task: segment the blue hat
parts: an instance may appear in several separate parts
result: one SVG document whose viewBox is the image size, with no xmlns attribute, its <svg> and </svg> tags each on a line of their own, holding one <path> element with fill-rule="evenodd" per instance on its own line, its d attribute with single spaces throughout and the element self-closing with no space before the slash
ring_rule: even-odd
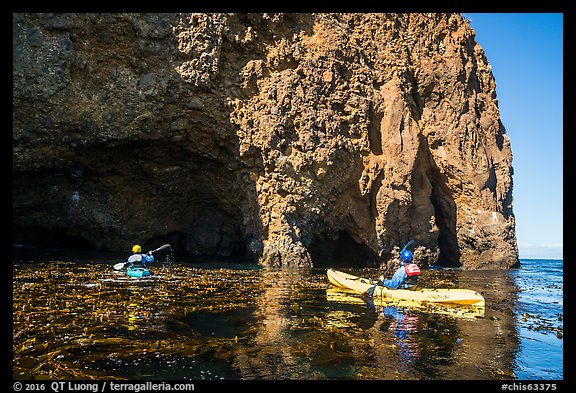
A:
<svg viewBox="0 0 576 393">
<path fill-rule="evenodd" d="M 408 262 L 412 261 L 413 257 L 413 253 L 412 252 L 408 250 L 404 250 L 401 254 L 401 257 L 404 262 Z"/>
</svg>

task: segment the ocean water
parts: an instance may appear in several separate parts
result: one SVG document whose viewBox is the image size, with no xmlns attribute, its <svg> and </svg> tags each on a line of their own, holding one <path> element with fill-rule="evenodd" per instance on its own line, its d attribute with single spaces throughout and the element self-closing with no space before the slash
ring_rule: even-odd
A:
<svg viewBox="0 0 576 393">
<path fill-rule="evenodd" d="M 229 380 L 562 380 L 564 376 L 563 355 L 563 261 L 521 260 L 522 268 L 508 271 L 465 271 L 457 269 L 423 270 L 421 286 L 474 289 L 486 298 L 486 306 L 480 314 L 453 313 L 451 309 L 433 309 L 394 304 L 374 304 L 357 296 L 335 291 L 327 281 L 325 268 L 299 269 L 269 269 L 246 263 L 213 262 L 209 263 L 177 262 L 167 266 L 152 266 L 153 276 L 142 279 L 128 278 L 113 270 L 112 265 L 120 261 L 116 255 L 76 255 L 59 252 L 39 255 L 28 253 L 13 260 L 13 379 Z M 377 269 L 341 268 L 351 273 L 366 277 L 379 277 Z"/>
<path fill-rule="evenodd" d="M 519 343 L 518 355 L 516 359 L 516 374 L 519 379 L 533 380 L 540 379 L 563 379 L 563 321 L 564 317 L 563 294 L 563 260 L 537 259 L 521 259 L 522 268 L 511 272 L 519 289 L 517 307 L 515 311 Z"/>
</svg>

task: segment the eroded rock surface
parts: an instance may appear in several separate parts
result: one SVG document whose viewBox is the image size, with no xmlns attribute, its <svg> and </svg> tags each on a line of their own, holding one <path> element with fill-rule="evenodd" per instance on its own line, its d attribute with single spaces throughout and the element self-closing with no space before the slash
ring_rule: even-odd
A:
<svg viewBox="0 0 576 393">
<path fill-rule="evenodd" d="M 467 268 L 508 268 L 519 263 L 512 202 L 512 158 L 510 141 L 501 122 L 491 68 L 469 25 L 459 14 L 13 14 L 13 229 L 15 241 L 58 243 L 64 239 L 102 249 L 129 250 L 132 243 L 154 244 L 169 241 L 177 248 L 193 255 L 250 256 L 264 265 L 316 266 L 344 263 L 373 266 L 388 259 L 394 247 L 414 238 L 415 254 L 424 266 L 434 263 Z"/>
</svg>

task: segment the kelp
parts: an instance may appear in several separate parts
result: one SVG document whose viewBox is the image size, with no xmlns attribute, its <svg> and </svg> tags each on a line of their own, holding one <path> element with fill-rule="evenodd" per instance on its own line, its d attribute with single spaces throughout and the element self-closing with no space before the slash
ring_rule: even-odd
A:
<svg viewBox="0 0 576 393">
<path fill-rule="evenodd" d="M 134 279 L 118 276 L 108 267 L 97 264 L 80 266 L 65 262 L 56 262 L 46 266 L 20 266 L 14 269 L 13 292 L 13 375 L 15 379 L 91 379 L 116 376 L 89 369 L 90 365 L 106 359 L 125 360 L 153 357 L 206 355 L 229 359 L 229 352 L 242 338 L 202 337 L 182 321 L 185 316 L 199 312 L 219 313 L 228 310 L 242 309 L 250 305 L 253 294 L 246 284 L 231 283 L 230 277 L 242 275 L 241 271 L 233 273 L 215 270 L 196 271 L 190 268 L 183 278 L 172 268 L 154 268 L 154 279 Z"/>
<path fill-rule="evenodd" d="M 454 376 L 467 371 L 471 378 L 486 377 L 476 368 L 471 368 L 468 356 L 478 356 L 487 345 L 504 345 L 483 334 L 497 324 L 499 329 L 510 317 L 504 313 L 491 311 L 489 318 L 470 318 L 440 313 L 428 307 L 416 308 L 395 304 L 368 304 L 358 297 L 339 294 L 331 298 L 325 271 L 312 272 L 307 270 L 210 268 L 177 265 L 152 267 L 153 276 L 137 279 L 117 274 L 110 264 L 55 262 L 39 264 L 16 263 L 13 274 L 13 379 L 48 379 L 229 378 L 257 379 L 288 378 L 298 379 L 323 378 L 374 379 L 405 377 L 411 374 L 410 368 L 417 364 L 421 378 L 434 378 L 441 368 L 456 369 Z M 492 377 L 498 378 L 498 370 L 508 370 L 512 362 L 503 357 L 481 366 Z M 443 273 L 436 279 L 447 284 L 451 276 Z M 510 353 L 514 353 L 513 343 L 505 341 Z M 387 314 L 388 308 L 399 315 Z"/>
<path fill-rule="evenodd" d="M 557 314 L 555 319 L 549 318 L 544 317 L 539 314 L 533 315 L 525 312 L 520 315 L 520 320 L 527 329 L 543 333 L 555 333 L 558 338 L 563 338 L 563 315 L 560 313 Z"/>
</svg>

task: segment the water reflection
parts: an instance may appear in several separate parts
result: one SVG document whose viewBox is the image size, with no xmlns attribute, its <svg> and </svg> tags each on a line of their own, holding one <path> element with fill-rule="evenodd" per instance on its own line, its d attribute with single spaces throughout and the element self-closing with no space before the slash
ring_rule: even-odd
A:
<svg viewBox="0 0 576 393">
<path fill-rule="evenodd" d="M 299 306 L 296 300 L 301 297 L 299 293 L 302 280 L 302 273 L 295 269 L 285 268 L 283 269 L 263 269 L 260 273 L 260 277 L 256 311 L 253 318 L 257 321 L 257 330 L 248 350 L 237 351 L 234 361 L 234 365 L 239 371 L 242 378 L 255 379 L 297 379 L 306 374 L 307 370 L 302 369 L 303 365 L 294 354 L 292 332 L 296 327 L 297 321 L 293 317 L 298 311 Z"/>
<path fill-rule="evenodd" d="M 15 379 L 33 378 L 224 379 L 512 379 L 518 345 L 515 323 L 516 291 L 512 277 L 501 272 L 425 271 L 421 279 L 426 286 L 459 286 L 476 290 L 486 298 L 486 312 L 480 316 L 460 315 L 392 304 L 374 304 L 350 295 L 334 295 L 327 282 L 325 269 L 248 269 L 177 266 L 156 269 L 154 278 L 143 280 L 125 279 L 114 274 L 109 264 L 77 264 L 65 262 L 43 264 L 16 263 L 13 272 L 14 323 L 13 374 Z M 375 271 L 357 271 L 358 275 L 371 276 Z"/>
<path fill-rule="evenodd" d="M 393 306 L 384 306 L 381 314 L 385 317 L 379 329 L 385 332 L 390 330 L 396 338 L 396 343 L 401 364 L 410 364 L 420 358 L 419 340 L 415 340 L 412 334 L 416 332 L 419 321 L 419 316 L 406 314 L 399 311 L 397 307 Z"/>
</svg>

